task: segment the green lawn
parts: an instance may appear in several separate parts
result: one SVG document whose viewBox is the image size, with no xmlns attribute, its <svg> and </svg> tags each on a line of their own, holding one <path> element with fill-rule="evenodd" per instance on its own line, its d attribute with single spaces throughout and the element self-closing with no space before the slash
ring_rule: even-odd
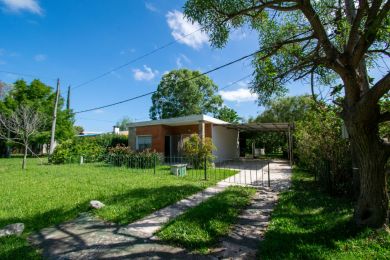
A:
<svg viewBox="0 0 390 260">
<path fill-rule="evenodd" d="M 265 236 L 265 241 L 260 245 L 259 257 L 262 259 L 390 259 L 390 234 L 384 231 L 360 230 L 354 228 L 352 221 L 353 207 L 353 203 L 347 199 L 335 198 L 322 193 L 318 187 L 314 182 L 312 177 L 305 172 L 295 169 L 293 175 L 293 186 L 292 190 L 286 192 L 281 195 L 280 200 L 276 208 L 272 214 L 272 218 L 270 226 Z"/>
<path fill-rule="evenodd" d="M 28 159 L 27 171 L 21 171 L 21 158 L 13 158 L 11 159 L 0 159 L 0 227 L 17 222 L 23 222 L 26 226 L 24 234 L 20 237 L 8 237 L 0 239 L 0 259 L 22 259 L 39 258 L 39 254 L 27 244 L 26 239 L 31 232 L 75 218 L 81 212 L 89 211 L 89 200 L 96 199 L 101 201 L 108 206 L 98 211 L 93 211 L 97 216 L 107 220 L 123 224 L 131 222 L 149 214 L 156 210 L 171 204 L 179 200 L 214 184 L 219 179 L 235 173 L 226 169 L 207 181 L 202 180 L 195 173 L 183 178 L 170 175 L 168 167 L 159 169 L 155 175 L 150 171 L 140 170 L 136 171 L 123 168 L 109 167 L 103 164 L 67 165 L 41 165 L 37 159 Z"/>
<path fill-rule="evenodd" d="M 235 187 L 229 187 L 229 188 L 186 212 L 174 220 L 166 224 L 163 228 L 157 235 L 165 242 L 183 247 L 202 253 L 207 253 L 209 249 L 217 243 L 219 238 L 229 233 L 231 225 L 235 223 L 240 212 L 244 208 L 249 204 L 252 196 L 255 192 L 253 188 Z"/>
</svg>

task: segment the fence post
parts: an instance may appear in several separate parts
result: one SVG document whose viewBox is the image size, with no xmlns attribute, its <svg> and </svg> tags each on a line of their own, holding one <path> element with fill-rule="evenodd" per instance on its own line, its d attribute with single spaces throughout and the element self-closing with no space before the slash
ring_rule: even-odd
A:
<svg viewBox="0 0 390 260">
<path fill-rule="evenodd" d="M 156 156 L 154 156 L 154 174 L 156 174 Z"/>
<path fill-rule="evenodd" d="M 84 159 L 82 155 L 80 158 L 80 164 L 81 166 L 84 162 Z"/>
<path fill-rule="evenodd" d="M 268 187 L 270 187 L 270 164 L 268 160 Z"/>
<path fill-rule="evenodd" d="M 207 180 L 207 159 L 205 155 L 204 162 L 204 179 Z"/>
</svg>

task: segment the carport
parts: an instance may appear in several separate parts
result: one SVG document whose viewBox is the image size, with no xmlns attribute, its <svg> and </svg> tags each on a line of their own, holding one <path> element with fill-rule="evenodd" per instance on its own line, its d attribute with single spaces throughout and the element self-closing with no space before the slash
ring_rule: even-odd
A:
<svg viewBox="0 0 390 260">
<path fill-rule="evenodd" d="M 287 137 L 288 145 L 288 158 L 290 162 L 290 165 L 292 165 L 293 159 L 293 140 L 292 131 L 294 130 L 294 126 L 293 123 L 246 123 L 242 124 L 233 124 L 225 127 L 229 128 L 236 129 L 240 132 L 238 133 L 253 132 L 282 132 L 286 133 Z"/>
</svg>

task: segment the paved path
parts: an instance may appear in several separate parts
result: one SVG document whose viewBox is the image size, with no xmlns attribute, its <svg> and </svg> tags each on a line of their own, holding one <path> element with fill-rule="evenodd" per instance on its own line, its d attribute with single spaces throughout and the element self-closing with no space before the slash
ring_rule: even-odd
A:
<svg viewBox="0 0 390 260">
<path fill-rule="evenodd" d="M 158 258 L 184 258 L 195 259 L 208 258 L 205 256 L 198 256 L 187 252 L 183 249 L 166 245 L 161 245 L 158 240 L 152 236 L 157 231 L 166 223 L 184 212 L 188 209 L 195 206 L 218 193 L 222 191 L 229 186 L 236 185 L 236 183 L 226 179 L 220 182 L 214 187 L 210 187 L 202 191 L 154 213 L 140 220 L 125 226 L 118 226 L 114 224 L 101 221 L 88 214 L 82 214 L 76 219 L 54 227 L 46 228 L 35 234 L 30 237 L 30 242 L 35 245 L 43 249 L 43 256 L 50 259 L 101 259 L 105 258 L 116 259 L 133 259 L 138 258 L 143 259 Z M 257 226 L 249 222 L 236 225 L 233 231 L 242 236 L 260 237 L 258 231 L 264 231 L 261 228 L 263 224 Z M 276 162 L 274 171 L 271 166 L 271 181 L 274 177 L 274 185 L 280 185 L 286 181 L 279 181 L 278 178 L 282 179 L 289 176 L 287 170 L 282 174 L 278 172 L 276 166 L 280 164 Z M 227 242 L 220 247 L 219 254 L 215 253 L 219 257 L 224 257 L 234 253 L 225 248 L 238 246 L 238 251 L 246 249 L 232 243 Z M 260 214 L 255 212 L 258 205 L 254 202 L 252 211 L 249 209 L 245 211 L 240 219 L 246 219 L 246 214 L 250 214 L 253 219 L 261 218 L 265 214 L 264 207 Z M 265 197 L 265 193 L 258 192 L 254 201 L 260 203 L 274 202 L 277 198 L 273 196 Z M 244 170 L 237 174 L 240 177 L 244 175 L 250 176 L 253 172 Z M 243 233 L 237 233 L 235 228 L 241 228 L 240 225 L 248 230 Z M 259 180 L 252 179 L 253 183 L 245 183 L 250 185 Z"/>
<path fill-rule="evenodd" d="M 264 235 L 269 223 L 271 213 L 277 201 L 278 193 L 289 188 L 291 176 L 291 168 L 286 162 L 280 161 L 276 161 L 270 164 L 271 172 L 271 188 L 262 188 L 257 191 L 249 207 L 239 216 L 237 224 L 232 229 L 228 236 L 222 238 L 220 244 L 215 248 L 211 254 L 219 259 L 255 259 L 260 242 L 264 239 Z"/>
</svg>

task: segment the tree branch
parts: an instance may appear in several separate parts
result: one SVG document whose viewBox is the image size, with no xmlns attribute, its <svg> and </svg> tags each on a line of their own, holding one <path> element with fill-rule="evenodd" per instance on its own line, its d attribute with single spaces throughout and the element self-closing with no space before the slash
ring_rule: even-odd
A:
<svg viewBox="0 0 390 260">
<path fill-rule="evenodd" d="M 302 1 L 303 5 L 300 8 L 306 18 L 309 22 L 313 29 L 315 34 L 315 37 L 317 37 L 323 48 L 326 54 L 328 60 L 329 60 L 333 62 L 340 53 L 338 51 L 331 42 L 319 17 L 317 13 L 314 9 L 309 0 L 304 0 Z"/>
<path fill-rule="evenodd" d="M 380 98 L 388 92 L 390 91 L 390 72 L 388 72 L 386 76 L 385 76 L 374 85 L 362 98 L 362 100 L 366 98 L 372 99 L 375 103 L 379 101 Z"/>
<path fill-rule="evenodd" d="M 368 12 L 368 16 L 365 25 L 365 29 L 362 35 L 356 45 L 352 53 L 352 60 L 351 64 L 354 66 L 358 65 L 365 54 L 376 38 L 377 33 L 381 26 L 383 21 L 389 13 L 390 7 L 390 0 L 388 0 L 383 7 L 381 11 L 380 9 L 381 1 L 374 1 L 371 7 Z"/>
</svg>

